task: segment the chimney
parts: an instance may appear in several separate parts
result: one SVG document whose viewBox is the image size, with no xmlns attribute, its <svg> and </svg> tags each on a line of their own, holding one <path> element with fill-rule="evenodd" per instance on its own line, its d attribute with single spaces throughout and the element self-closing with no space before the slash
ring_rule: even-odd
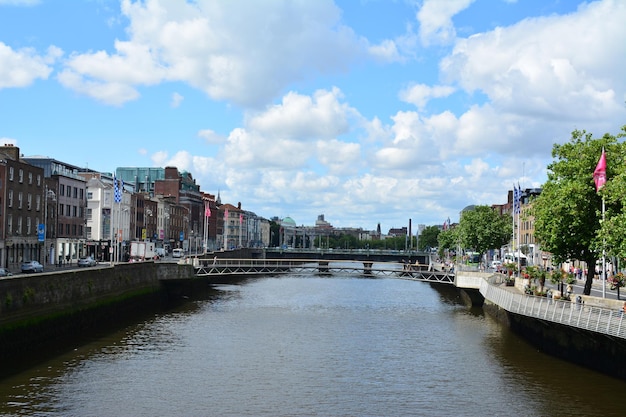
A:
<svg viewBox="0 0 626 417">
<path fill-rule="evenodd" d="M 19 147 L 15 146 L 12 144 L 4 144 L 4 145 L 0 147 L 0 152 L 6 154 L 8 158 L 12 160 L 19 161 L 20 157 Z"/>
</svg>

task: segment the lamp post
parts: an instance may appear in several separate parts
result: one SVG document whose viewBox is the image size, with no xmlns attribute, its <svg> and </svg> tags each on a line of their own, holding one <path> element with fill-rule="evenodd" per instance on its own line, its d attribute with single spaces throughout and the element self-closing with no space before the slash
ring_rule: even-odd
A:
<svg viewBox="0 0 626 417">
<path fill-rule="evenodd" d="M 48 250 L 47 249 L 48 225 L 48 198 L 52 199 L 52 201 L 56 201 L 56 195 L 53 190 L 48 189 L 48 185 L 45 186 L 44 207 L 44 230 L 43 243 L 44 251 Z M 53 247 L 52 245 L 48 254 L 48 263 L 54 264 L 53 253 L 52 249 Z"/>
</svg>

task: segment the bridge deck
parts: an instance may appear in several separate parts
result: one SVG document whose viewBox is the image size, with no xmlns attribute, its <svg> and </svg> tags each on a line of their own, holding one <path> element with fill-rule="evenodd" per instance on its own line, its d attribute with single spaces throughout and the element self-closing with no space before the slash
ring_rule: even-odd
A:
<svg viewBox="0 0 626 417">
<path fill-rule="evenodd" d="M 391 277 L 423 281 L 440 282 L 454 284 L 455 278 L 454 273 L 429 270 L 428 265 L 420 265 L 391 262 L 316 260 L 306 259 L 216 259 L 209 261 L 196 261 L 194 266 L 197 276 L 205 277 L 231 275 L 263 275 L 296 274 L 309 275 L 313 274 L 322 275 L 355 275 L 369 277 Z"/>
</svg>

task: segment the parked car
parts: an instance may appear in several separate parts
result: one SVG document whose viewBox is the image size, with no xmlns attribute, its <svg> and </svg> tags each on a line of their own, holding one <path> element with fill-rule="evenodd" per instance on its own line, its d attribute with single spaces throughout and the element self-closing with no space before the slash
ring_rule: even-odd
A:
<svg viewBox="0 0 626 417">
<path fill-rule="evenodd" d="M 38 261 L 32 260 L 28 261 L 26 261 L 21 264 L 21 271 L 22 273 L 26 273 L 43 272 L 44 268 L 42 264 L 41 265 Z"/>
<path fill-rule="evenodd" d="M 0 277 L 3 277 L 12 276 L 12 274 L 8 269 L 4 268 L 0 268 Z"/>
<path fill-rule="evenodd" d="M 501 269 L 502 265 L 502 262 L 498 260 L 493 260 L 491 263 L 491 268 L 498 270 Z"/>
<path fill-rule="evenodd" d="M 97 262 L 96 261 L 93 257 L 89 256 L 85 256 L 87 257 L 81 257 L 78 261 L 78 266 L 81 267 L 87 267 L 96 266 Z"/>
</svg>

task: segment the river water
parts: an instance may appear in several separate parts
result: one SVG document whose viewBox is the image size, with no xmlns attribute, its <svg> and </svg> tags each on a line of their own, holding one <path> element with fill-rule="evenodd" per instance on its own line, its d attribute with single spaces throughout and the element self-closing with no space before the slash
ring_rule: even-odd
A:
<svg viewBox="0 0 626 417">
<path fill-rule="evenodd" d="M 0 381 L 0 415 L 77 416 L 554 416 L 623 416 L 625 383 L 542 354 L 478 309 L 466 307 L 452 288 L 405 280 L 290 276 L 254 279 L 237 285 L 218 286 L 210 299 L 194 302 L 78 347 L 70 352 Z"/>
</svg>

